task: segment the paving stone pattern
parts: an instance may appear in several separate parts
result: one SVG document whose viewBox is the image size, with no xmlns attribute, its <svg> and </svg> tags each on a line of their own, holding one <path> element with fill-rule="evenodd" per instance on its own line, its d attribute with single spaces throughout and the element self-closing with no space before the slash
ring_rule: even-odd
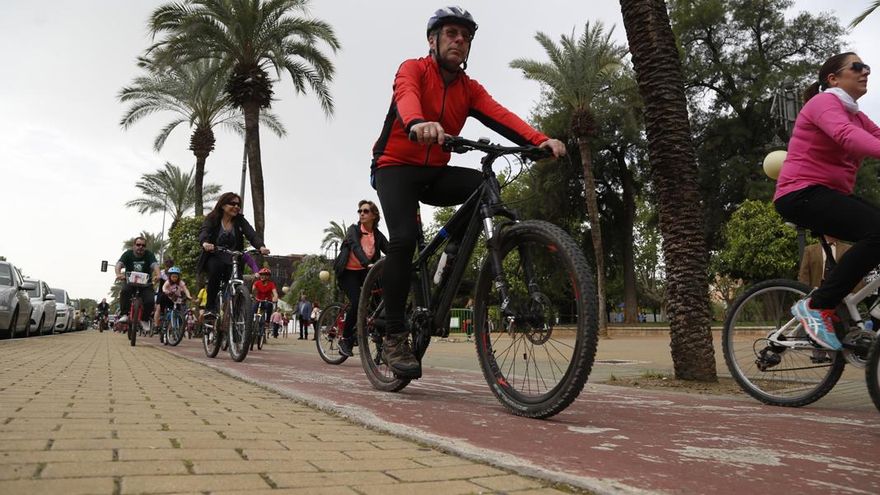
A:
<svg viewBox="0 0 880 495">
<path fill-rule="evenodd" d="M 146 493 L 259 494 L 449 494 L 494 493 L 539 494 L 583 493 L 576 490 L 517 475 L 380 433 L 148 346 L 130 347 L 121 334 L 89 332 L 0 342 L 0 494 L 108 494 L 121 495 Z"/>
</svg>

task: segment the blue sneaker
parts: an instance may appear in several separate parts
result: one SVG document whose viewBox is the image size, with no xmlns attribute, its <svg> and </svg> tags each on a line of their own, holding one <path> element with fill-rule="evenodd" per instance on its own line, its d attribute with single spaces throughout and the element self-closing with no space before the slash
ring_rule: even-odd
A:
<svg viewBox="0 0 880 495">
<path fill-rule="evenodd" d="M 842 345 L 835 334 L 833 322 L 837 317 L 834 309 L 815 309 L 810 307 L 808 297 L 798 301 L 791 309 L 791 313 L 800 320 L 812 340 L 820 346 L 826 349 L 837 351 L 842 349 Z"/>
</svg>

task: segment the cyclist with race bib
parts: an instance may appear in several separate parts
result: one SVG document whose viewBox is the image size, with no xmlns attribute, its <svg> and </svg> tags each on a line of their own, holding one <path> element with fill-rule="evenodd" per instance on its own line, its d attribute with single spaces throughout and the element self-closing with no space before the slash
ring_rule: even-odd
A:
<svg viewBox="0 0 880 495">
<path fill-rule="evenodd" d="M 254 281 L 252 288 L 252 292 L 256 301 L 254 308 L 254 313 L 258 307 L 262 308 L 263 317 L 267 320 L 271 317 L 274 307 L 274 303 L 277 303 L 278 297 L 276 284 L 270 279 L 271 271 L 264 267 L 258 271 L 259 279 Z"/>
<path fill-rule="evenodd" d="M 404 308 L 411 278 L 410 265 L 417 241 L 418 229 L 416 214 L 420 201 L 435 206 L 451 206 L 463 203 L 481 184 L 481 172 L 475 169 L 447 166 L 451 154 L 441 148 L 445 135 L 458 135 L 468 116 L 474 116 L 486 126 L 519 145 L 531 144 L 549 149 L 557 157 L 565 155 L 565 144 L 542 134 L 494 100 L 480 83 L 465 74 L 472 41 L 478 26 L 470 12 L 459 7 L 444 7 L 434 12 L 427 24 L 428 56 L 404 61 L 400 66 L 394 80 L 392 101 L 380 135 L 373 148 L 372 179 L 385 214 L 390 240 L 383 280 L 386 305 L 386 337 L 384 343 L 384 354 L 389 367 L 398 375 L 405 378 L 421 377 L 421 367 L 408 343 L 404 317 Z"/>
<path fill-rule="evenodd" d="M 880 264 L 880 208 L 853 194 L 857 171 L 865 157 L 880 158 L 880 128 L 859 110 L 857 100 L 866 93 L 870 69 L 855 53 L 847 52 L 830 57 L 820 68 L 817 81 L 805 90 L 803 107 L 798 115 L 788 148 L 788 153 L 778 178 L 774 198 L 775 207 L 783 218 L 816 232 L 854 243 L 814 292 L 794 305 L 791 311 L 801 322 L 813 341 L 821 347 L 838 351 L 843 347 L 834 331 L 835 309 L 842 300 L 870 270 Z"/>
<path fill-rule="evenodd" d="M 147 281 L 157 285 L 159 278 L 159 264 L 153 253 L 146 249 L 146 241 L 144 237 L 139 236 L 134 239 L 133 248 L 125 251 L 115 265 L 116 279 L 123 282 L 126 278 L 126 273 L 135 272 L 147 273 Z M 119 321 L 123 323 L 127 322 L 131 304 L 131 298 L 136 289 L 128 284 L 123 284 L 120 294 L 120 307 L 121 317 Z M 140 324 L 146 327 L 153 312 L 154 293 L 146 290 L 140 290 L 143 310 Z"/>
</svg>

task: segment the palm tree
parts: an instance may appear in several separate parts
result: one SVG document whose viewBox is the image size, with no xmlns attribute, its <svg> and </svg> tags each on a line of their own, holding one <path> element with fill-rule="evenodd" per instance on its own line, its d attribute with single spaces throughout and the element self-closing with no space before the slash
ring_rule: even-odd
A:
<svg viewBox="0 0 880 495">
<path fill-rule="evenodd" d="M 599 93 L 606 90 L 617 77 L 623 67 L 622 60 L 627 50 L 611 41 L 613 28 L 606 33 L 601 21 L 591 25 L 587 23 L 583 34 L 577 40 L 573 31 L 570 37 L 562 35 L 559 46 L 545 34 L 538 31 L 535 38 L 547 53 L 550 62 L 541 62 L 525 59 L 516 59 L 509 64 L 513 68 L 520 69 L 525 77 L 539 82 L 550 89 L 552 93 L 571 113 L 570 125 L 572 136 L 576 139 L 580 152 L 583 172 L 586 204 L 590 219 L 590 228 L 596 264 L 600 330 L 601 335 L 607 335 L 605 300 L 604 252 L 590 142 L 596 130 L 595 116 L 591 108 L 594 97 Z"/>
<path fill-rule="evenodd" d="M 163 240 L 161 236 L 159 235 L 144 231 L 140 231 L 139 237 L 146 239 L 146 249 L 152 253 L 157 254 L 164 251 L 167 246 L 167 240 Z M 133 237 L 123 242 L 123 250 L 133 249 L 136 237 Z"/>
<path fill-rule="evenodd" d="M 243 119 L 240 111 L 234 107 L 224 92 L 227 76 L 217 61 L 197 61 L 169 67 L 158 66 L 152 59 L 141 57 L 138 64 L 147 74 L 136 78 L 131 85 L 123 88 L 118 95 L 120 102 L 133 102 L 119 123 L 125 130 L 145 116 L 162 111 L 174 112 L 178 116 L 163 128 L 154 140 L 154 150 L 161 151 L 170 133 L 181 124 L 188 123 L 193 130 L 190 140 L 190 149 L 196 157 L 195 174 L 195 216 L 203 215 L 204 205 L 202 192 L 206 159 L 213 150 L 215 143 L 214 127 L 223 126 L 240 134 L 244 133 Z M 260 116 L 262 121 L 280 137 L 287 133 L 276 117 L 270 113 L 265 113 Z"/>
<path fill-rule="evenodd" d="M 197 195 L 193 170 L 185 174 L 180 168 L 166 161 L 164 168 L 152 173 L 142 175 L 135 187 L 141 191 L 142 197 L 126 202 L 125 206 L 131 208 L 137 208 L 140 214 L 164 211 L 167 207 L 171 211 L 172 221 L 169 231 L 173 229 L 177 222 L 186 215 L 189 210 L 195 208 L 196 203 L 203 204 L 214 200 L 218 197 L 222 187 L 217 184 L 204 184 L 201 198 Z"/>
<path fill-rule="evenodd" d="M 864 11 L 851 22 L 848 27 L 851 29 L 853 28 L 862 22 L 877 9 L 880 5 L 880 0 L 874 0 L 872 4 Z"/>
<path fill-rule="evenodd" d="M 672 357 L 676 378 L 703 381 L 717 381 L 711 331 L 708 298 L 708 256 L 703 231 L 704 222 L 698 183 L 698 174 L 688 115 L 681 64 L 665 0 L 619 0 L 640 93 L 643 101 L 652 181 L 658 201 L 659 220 L 667 277 L 667 306 L 670 325 Z"/>
<path fill-rule="evenodd" d="M 233 105 L 243 111 L 245 122 L 245 143 L 249 165 L 255 228 L 261 235 L 265 229 L 265 212 L 264 183 L 260 150 L 259 117 L 261 110 L 270 107 L 273 91 L 267 69 L 274 68 L 279 78 L 284 70 L 290 75 L 297 93 L 305 93 L 308 86 L 316 94 L 326 115 L 332 115 L 333 103 L 327 83 L 333 80 L 334 66 L 317 45 L 322 42 L 334 52 L 341 47 L 330 25 L 322 21 L 293 15 L 297 13 L 307 14 L 309 0 L 189 0 L 184 2 L 164 4 L 154 11 L 149 21 L 149 27 L 154 36 L 161 33 L 167 36 L 152 46 L 150 51 L 156 51 L 158 59 L 170 65 L 197 59 L 216 59 L 229 73 L 225 89 Z"/>
<path fill-rule="evenodd" d="M 344 221 L 339 223 L 330 220 L 330 226 L 324 229 L 325 236 L 322 241 L 321 245 L 322 251 L 334 246 L 340 247 L 346 236 L 346 229 Z"/>
</svg>

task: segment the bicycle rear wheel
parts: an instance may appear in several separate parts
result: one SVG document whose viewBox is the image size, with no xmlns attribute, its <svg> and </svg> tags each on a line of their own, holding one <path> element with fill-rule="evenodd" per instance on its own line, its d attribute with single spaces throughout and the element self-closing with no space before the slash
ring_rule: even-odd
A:
<svg viewBox="0 0 880 495">
<path fill-rule="evenodd" d="M 172 311 L 170 321 L 166 322 L 167 329 L 166 334 L 166 343 L 172 346 L 177 346 L 181 341 L 183 337 L 184 323 L 183 318 L 179 312 L 175 310 L 176 311 Z"/>
<path fill-rule="evenodd" d="M 409 384 L 411 380 L 407 378 L 400 378 L 395 375 L 385 360 L 383 353 L 383 347 L 385 332 L 385 320 L 382 278 L 385 262 L 384 258 L 378 261 L 369 271 L 361 290 L 359 304 L 357 326 L 357 337 L 359 345 L 359 354 L 362 366 L 368 379 L 375 389 L 388 392 L 396 392 L 401 390 Z M 428 344 L 421 339 L 423 345 L 413 348 L 417 358 L 421 359 Z M 406 315 L 406 320 L 410 320 L 409 309 Z"/>
<path fill-rule="evenodd" d="M 871 347 L 866 368 L 866 381 L 870 396 L 876 408 L 880 411 L 880 339 L 875 335 L 874 341 Z"/>
<path fill-rule="evenodd" d="M 474 316 L 477 352 L 485 379 L 493 393 L 503 405 L 516 415 L 534 418 L 547 418 L 560 412 L 573 402 L 582 390 L 592 368 L 597 346 L 597 297 L 590 267 L 577 245 L 562 229 L 545 221 L 524 221 L 502 230 L 498 241 L 505 278 L 508 288 L 507 317 L 502 309 L 503 298 L 498 289 L 489 257 L 485 262 L 478 278 L 474 303 Z"/>
<path fill-rule="evenodd" d="M 344 308 L 342 304 L 338 303 L 331 303 L 322 312 L 315 329 L 316 345 L 319 355 L 323 361 L 329 364 L 338 365 L 345 361 L 347 357 L 339 352 L 339 340 L 342 336 L 344 320 Z"/>
<path fill-rule="evenodd" d="M 726 364 L 732 376 L 745 392 L 763 403 L 779 406 L 800 407 L 816 401 L 828 393 L 838 381 L 844 369 L 845 359 L 842 353 L 823 349 L 813 346 L 799 321 L 792 316 L 790 310 L 794 303 L 805 296 L 810 290 L 808 286 L 793 280 L 778 279 L 761 282 L 751 287 L 734 302 L 729 311 L 722 332 L 722 348 Z M 787 329 L 780 339 L 787 343 L 783 346 L 770 341 L 768 337 L 784 325 Z"/>
<path fill-rule="evenodd" d="M 232 293 L 227 303 L 228 345 L 230 357 L 237 362 L 243 361 L 247 356 L 253 336 L 253 309 L 251 305 L 251 299 L 247 289 L 244 285 L 237 285 L 232 289 Z"/>
</svg>

